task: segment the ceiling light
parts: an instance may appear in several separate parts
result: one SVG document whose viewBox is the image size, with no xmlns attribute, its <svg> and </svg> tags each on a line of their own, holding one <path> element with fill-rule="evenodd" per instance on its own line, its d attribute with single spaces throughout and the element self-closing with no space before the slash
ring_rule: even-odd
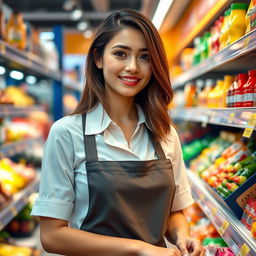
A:
<svg viewBox="0 0 256 256">
<path fill-rule="evenodd" d="M 82 21 L 77 24 L 77 29 L 81 31 L 83 31 L 87 29 L 88 27 L 88 22 L 84 21 Z"/>
<path fill-rule="evenodd" d="M 86 30 L 83 34 L 83 35 L 85 38 L 89 38 L 92 37 L 93 33 L 92 30 Z"/>
<path fill-rule="evenodd" d="M 24 78 L 24 74 L 23 73 L 19 71 L 14 70 L 10 72 L 10 77 L 17 80 L 22 80 Z"/>
<path fill-rule="evenodd" d="M 78 9 L 76 9 L 72 11 L 71 14 L 70 19 L 76 21 L 74 20 L 79 20 L 82 16 L 83 12 L 82 14 L 82 10 Z"/>
<path fill-rule="evenodd" d="M 36 83 L 37 80 L 35 76 L 28 75 L 30 76 L 27 76 L 25 80 L 27 82 L 25 83 L 31 84 L 31 85 Z"/>
<path fill-rule="evenodd" d="M 1 75 L 5 74 L 6 70 L 3 66 L 0 66 L 0 75 Z"/>
<path fill-rule="evenodd" d="M 173 2 L 173 0 L 160 0 L 160 1 L 154 14 L 152 21 L 156 28 L 159 30 L 165 17 L 171 6 Z"/>
</svg>

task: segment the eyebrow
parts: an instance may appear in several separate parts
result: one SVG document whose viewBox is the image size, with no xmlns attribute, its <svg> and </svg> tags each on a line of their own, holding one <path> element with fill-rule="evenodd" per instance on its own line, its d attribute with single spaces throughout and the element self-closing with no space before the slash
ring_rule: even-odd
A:
<svg viewBox="0 0 256 256">
<path fill-rule="evenodd" d="M 129 46 L 123 45 L 116 45 L 112 47 L 112 49 L 119 48 L 120 48 L 128 50 L 132 50 Z M 148 49 L 146 48 L 140 48 L 139 51 L 148 51 Z"/>
</svg>

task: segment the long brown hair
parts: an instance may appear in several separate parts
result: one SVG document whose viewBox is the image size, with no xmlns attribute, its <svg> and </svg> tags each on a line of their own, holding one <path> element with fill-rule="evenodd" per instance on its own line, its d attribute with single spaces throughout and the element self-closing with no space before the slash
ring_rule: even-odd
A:
<svg viewBox="0 0 256 256">
<path fill-rule="evenodd" d="M 130 9 L 125 9 L 123 10 L 115 11 L 102 22 L 97 31 L 88 53 L 85 73 L 86 79 L 84 92 L 78 105 L 72 114 L 80 114 L 85 113 L 94 107 L 99 101 L 107 111 L 108 109 L 108 104 L 105 96 L 104 79 L 102 69 L 98 69 L 95 63 L 95 53 L 97 58 L 102 58 L 106 44 L 120 31 L 127 26 L 138 30 L 144 35 L 146 42 L 150 58 L 150 62 L 152 67 L 152 76 L 147 86 L 139 93 L 135 96 L 135 102 L 141 106 L 144 112 L 147 123 L 152 131 L 157 140 L 165 140 L 170 130 L 171 120 L 168 111 L 168 105 L 171 101 L 173 97 L 173 93 L 169 77 L 168 66 L 166 57 L 162 42 L 158 32 L 150 20 L 138 12 Z"/>
</svg>

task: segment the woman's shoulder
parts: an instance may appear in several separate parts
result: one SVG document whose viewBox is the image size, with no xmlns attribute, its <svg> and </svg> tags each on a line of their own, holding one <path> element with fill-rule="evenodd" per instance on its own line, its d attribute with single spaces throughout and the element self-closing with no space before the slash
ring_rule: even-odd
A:
<svg viewBox="0 0 256 256">
<path fill-rule="evenodd" d="M 79 130 L 80 131 L 82 127 L 81 115 L 70 115 L 63 117 L 53 123 L 51 127 L 51 133 L 66 132 L 70 132 L 72 133 Z"/>
</svg>

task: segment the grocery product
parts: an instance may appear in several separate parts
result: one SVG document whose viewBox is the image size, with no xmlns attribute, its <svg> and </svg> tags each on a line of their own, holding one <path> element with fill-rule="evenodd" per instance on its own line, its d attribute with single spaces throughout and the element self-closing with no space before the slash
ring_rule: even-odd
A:
<svg viewBox="0 0 256 256">
<path fill-rule="evenodd" d="M 226 108 L 228 104 L 227 102 L 228 92 L 228 91 L 230 87 L 234 81 L 234 77 L 230 75 L 226 75 L 224 76 L 224 80 L 223 87 L 221 89 L 219 93 L 219 97 L 220 103 L 219 107 Z"/>
<path fill-rule="evenodd" d="M 26 26 L 23 20 L 23 16 L 22 13 L 15 11 L 14 11 L 9 19 L 7 23 L 6 30 L 6 38 L 7 42 L 11 44 L 20 49 L 25 50 L 27 41 L 26 34 Z"/>
<path fill-rule="evenodd" d="M 249 70 L 248 75 L 249 77 L 246 83 L 243 85 L 242 104 L 243 107 L 253 107 L 254 102 L 254 88 L 256 85 L 256 70 Z"/>
<path fill-rule="evenodd" d="M 220 50 L 226 47 L 227 45 L 228 32 L 229 20 L 230 15 L 231 11 L 230 9 L 229 9 L 224 12 L 224 19 L 221 27 L 219 39 L 220 45 Z"/>
<path fill-rule="evenodd" d="M 229 20 L 229 25 L 227 33 L 227 45 L 232 43 L 239 39 L 245 34 L 246 28 L 245 17 L 246 19 L 246 11 L 248 7 L 248 4 L 244 3 L 234 3 L 232 4 L 231 5 L 231 10 Z"/>
<path fill-rule="evenodd" d="M 243 95 L 244 93 L 243 88 L 248 79 L 248 77 L 247 73 L 240 73 L 239 75 L 238 73 L 238 79 L 236 88 L 235 86 L 234 95 L 234 107 L 242 107 L 243 105 Z"/>
</svg>

